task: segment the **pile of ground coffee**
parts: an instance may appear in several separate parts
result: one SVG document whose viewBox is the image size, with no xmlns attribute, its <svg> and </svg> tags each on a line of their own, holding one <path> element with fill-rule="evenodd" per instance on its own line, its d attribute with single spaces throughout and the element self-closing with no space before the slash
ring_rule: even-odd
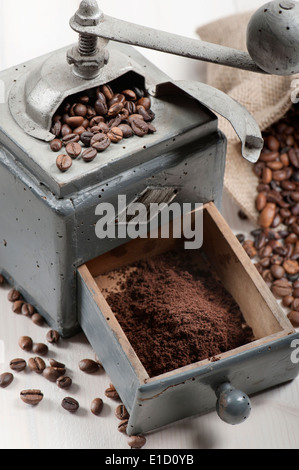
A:
<svg viewBox="0 0 299 470">
<path fill-rule="evenodd" d="M 107 300 L 140 360 L 151 377 L 212 357 L 250 342 L 253 338 L 252 330 L 245 324 L 241 311 L 231 296 L 215 278 L 212 274 L 206 271 L 200 271 L 192 266 L 192 255 L 185 251 L 180 253 L 172 252 L 133 264 L 134 268 L 122 283 L 120 292 L 108 294 Z"/>
</svg>

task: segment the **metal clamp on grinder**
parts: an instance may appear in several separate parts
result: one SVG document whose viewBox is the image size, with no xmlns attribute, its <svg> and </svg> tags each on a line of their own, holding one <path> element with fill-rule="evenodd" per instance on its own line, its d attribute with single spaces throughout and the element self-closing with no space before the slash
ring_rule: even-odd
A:
<svg viewBox="0 0 299 470">
<path fill-rule="evenodd" d="M 46 55 L 0 73 L 0 78 L 6 89 L 5 102 L 0 104 L 0 182 L 1 194 L 0 227 L 0 272 L 46 320 L 50 326 L 58 330 L 63 337 L 70 337 L 82 328 L 96 351 L 101 350 L 100 332 L 89 317 L 93 300 L 91 290 L 87 296 L 82 285 L 82 276 L 78 274 L 80 267 L 120 247 L 130 240 L 116 239 L 99 240 L 95 235 L 96 208 L 100 201 L 117 206 L 118 194 L 126 195 L 127 205 L 146 198 L 147 202 L 212 203 L 220 210 L 226 157 L 226 137 L 219 131 L 216 113 L 229 120 L 240 140 L 242 157 L 252 163 L 257 161 L 264 144 L 258 125 L 245 108 L 222 92 L 198 82 L 172 80 L 141 55 L 132 45 L 263 74 L 291 75 L 299 72 L 299 3 L 286 0 L 272 1 L 257 11 L 248 27 L 248 53 L 143 27 L 105 16 L 95 0 L 83 0 L 69 25 L 79 34 L 79 43 Z M 130 139 L 120 146 L 114 145 L 87 165 L 82 159 L 75 162 L 70 171 L 58 171 L 49 143 L 56 137 L 52 131 L 53 118 L 65 100 L 107 84 L 123 90 L 133 85 L 146 91 L 152 103 L 157 131 L 140 139 Z M 117 379 L 113 364 L 103 363 L 114 384 L 122 388 L 120 362 L 131 385 L 121 392 L 122 399 L 132 414 L 130 432 L 146 431 L 134 411 L 139 402 L 132 390 L 140 384 L 129 360 L 118 361 L 117 372 L 121 379 Z M 172 412 L 162 420 L 153 412 L 153 420 L 147 423 L 151 429 L 179 418 Z M 223 395 L 228 389 L 213 379 L 212 388 Z M 184 417 L 201 410 L 197 408 L 183 412 Z M 204 402 L 204 410 L 209 409 L 210 403 Z"/>
</svg>

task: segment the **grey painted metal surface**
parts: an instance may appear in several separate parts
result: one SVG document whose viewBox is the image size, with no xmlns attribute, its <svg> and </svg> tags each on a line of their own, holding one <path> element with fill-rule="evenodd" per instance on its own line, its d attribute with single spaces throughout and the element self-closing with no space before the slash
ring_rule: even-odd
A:
<svg viewBox="0 0 299 470">
<path fill-rule="evenodd" d="M 96 0 L 82 2 L 78 11 L 70 21 L 71 27 L 81 35 L 97 36 L 104 39 L 156 50 L 185 57 L 260 73 L 270 73 L 280 75 L 288 75 L 298 73 L 299 69 L 298 29 L 299 25 L 299 5 L 297 1 L 277 0 L 270 2 L 256 12 L 252 19 L 248 34 L 249 40 L 248 47 L 249 53 L 199 40 L 192 39 L 127 22 L 104 15 L 103 12 L 99 12 L 97 21 L 90 24 L 81 21 L 81 11 L 85 13 L 89 4 L 92 12 L 96 5 Z M 103 55 L 103 49 L 99 48 L 99 55 Z M 80 70 L 75 72 L 80 74 Z"/>
<path fill-rule="evenodd" d="M 291 344 L 294 339 L 298 340 L 299 334 L 295 334 L 287 337 L 247 351 L 198 368 L 189 372 L 179 372 L 172 377 L 141 385 L 137 392 L 128 427 L 128 433 L 133 434 L 145 433 L 161 427 L 172 422 L 195 415 L 200 415 L 215 411 L 217 402 L 216 391 L 220 385 L 229 383 L 232 387 L 238 388 L 250 396 L 271 387 L 293 379 L 298 375 L 298 364 L 293 364 L 291 360 Z M 230 424 L 233 424 L 233 416 L 230 416 Z"/>
<path fill-rule="evenodd" d="M 94 164 L 89 165 L 79 161 L 73 166 L 74 170 L 66 177 L 58 172 L 55 164 L 56 156 L 49 148 L 49 144 L 26 134 L 9 112 L 8 98 L 15 79 L 22 82 L 23 74 L 31 73 L 44 59 L 40 59 L 8 71 L 0 74 L 6 86 L 6 102 L 0 105 L 0 186 L 1 190 L 0 239 L 6 241 L 0 243 L 0 270 L 46 318 L 51 325 L 59 330 L 63 336 L 69 336 L 78 331 L 76 270 L 79 266 L 127 241 L 125 240 L 98 240 L 95 233 L 95 225 L 98 219 L 94 213 L 99 202 L 111 202 L 116 208 L 118 194 L 126 195 L 128 205 L 149 186 L 178 188 L 177 202 L 193 203 L 215 201 L 221 207 L 226 144 L 224 136 L 218 132 L 217 118 L 196 100 L 189 97 L 174 85 L 163 88 L 165 93 L 153 98 L 153 109 L 156 114 L 157 133 L 142 139 L 132 139 L 124 144 L 127 149 L 118 146 L 109 148 L 105 155 Z M 159 84 L 161 73 L 147 63 L 147 80 L 153 84 Z"/>
<path fill-rule="evenodd" d="M 272 74 L 281 75 L 291 75 L 299 72 L 299 3 L 295 1 L 283 0 L 276 0 L 265 4 L 254 14 L 249 23 L 247 34 L 247 47 L 250 55 L 257 65 L 267 72 Z"/>
</svg>

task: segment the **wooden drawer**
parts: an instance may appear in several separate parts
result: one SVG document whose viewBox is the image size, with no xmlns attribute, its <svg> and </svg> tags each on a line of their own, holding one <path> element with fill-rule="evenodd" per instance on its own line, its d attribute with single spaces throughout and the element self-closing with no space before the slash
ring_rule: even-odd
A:
<svg viewBox="0 0 299 470">
<path fill-rule="evenodd" d="M 241 413 L 233 403 L 240 395 L 250 403 L 246 396 L 292 379 L 299 374 L 299 365 L 291 361 L 292 341 L 299 337 L 238 241 L 213 203 L 203 205 L 203 248 L 194 252 L 194 260 L 202 259 L 202 253 L 212 266 L 224 287 L 232 296 L 239 306 L 247 325 L 251 327 L 254 334 L 254 341 L 232 350 L 224 352 L 212 360 L 209 358 L 151 378 L 127 338 L 105 298 L 104 289 L 107 285 L 107 273 L 135 262 L 181 247 L 183 239 L 136 239 L 81 266 L 78 270 L 79 321 L 84 331 L 130 414 L 128 434 L 144 433 L 189 416 L 206 413 L 216 408 L 221 418 L 232 424 L 242 421 L 239 416 L 235 419 L 234 414 Z M 221 400 L 225 393 L 232 401 L 232 408 L 223 410 Z"/>
</svg>

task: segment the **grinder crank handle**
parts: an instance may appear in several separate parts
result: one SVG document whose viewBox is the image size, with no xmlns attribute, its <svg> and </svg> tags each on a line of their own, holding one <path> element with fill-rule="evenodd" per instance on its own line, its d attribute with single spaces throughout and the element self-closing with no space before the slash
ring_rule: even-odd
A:
<svg viewBox="0 0 299 470">
<path fill-rule="evenodd" d="M 217 397 L 216 409 L 217 413 L 221 420 L 229 424 L 234 425 L 240 424 L 244 422 L 249 416 L 251 412 L 251 404 L 249 399 L 247 395 L 243 392 L 232 387 L 230 383 L 224 383 L 217 387 L 215 392 Z"/>
<path fill-rule="evenodd" d="M 246 108 L 226 94 L 217 89 L 203 83 L 194 81 L 174 81 L 173 83 L 182 90 L 196 99 L 208 108 L 228 120 L 234 129 L 242 144 L 242 155 L 249 163 L 256 163 L 260 156 L 264 143 L 259 126 L 253 117 Z M 157 86 L 156 94 L 163 93 L 163 84 Z"/>
</svg>

